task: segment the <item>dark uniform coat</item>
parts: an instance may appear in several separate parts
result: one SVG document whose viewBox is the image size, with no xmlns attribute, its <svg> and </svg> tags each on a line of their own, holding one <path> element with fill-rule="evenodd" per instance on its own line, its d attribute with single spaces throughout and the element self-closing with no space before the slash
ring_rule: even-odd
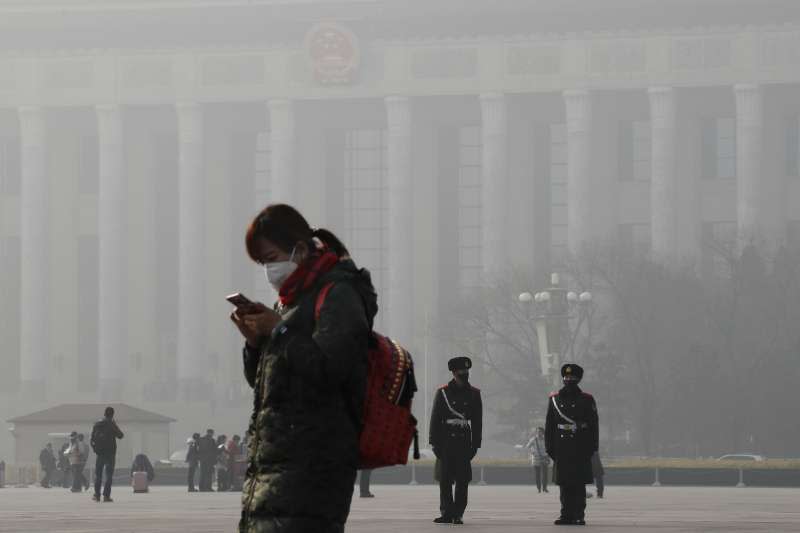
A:
<svg viewBox="0 0 800 533">
<path fill-rule="evenodd" d="M 368 343 L 372 320 L 377 311 L 376 297 L 367 271 L 358 271 L 352 261 L 342 261 L 320 277 L 308 291 L 298 295 L 293 305 L 279 310 L 283 319 L 259 350 L 244 349 L 244 370 L 247 381 L 254 389 L 254 408 L 248 432 L 249 448 L 249 465 L 243 489 L 243 508 L 239 531 L 249 533 L 277 532 L 294 533 L 342 531 L 349 512 L 358 461 L 358 443 L 366 384 Z M 329 282 L 336 282 L 325 298 L 318 321 L 313 317 L 318 291 Z"/>
<path fill-rule="evenodd" d="M 591 457 L 598 449 L 599 443 L 598 415 L 594 398 L 590 394 L 583 392 L 577 386 L 571 391 L 566 387 L 550 396 L 546 418 L 545 436 L 546 453 L 555 460 L 554 481 L 557 485 L 573 484 L 591 484 L 593 480 Z M 577 424 L 577 429 L 573 431 L 571 422 L 563 418 L 553 404 L 554 400 L 562 413 Z"/>
<path fill-rule="evenodd" d="M 461 387 L 454 379 L 447 384 L 439 388 L 435 396 L 430 420 L 429 441 L 438 454 L 436 465 L 436 480 L 447 479 L 453 481 L 472 481 L 471 461 L 475 449 L 480 448 L 482 437 L 482 403 L 480 390 L 471 386 Z M 447 407 L 447 401 L 452 409 L 470 422 L 468 426 L 449 424 L 448 420 L 455 420 L 461 418 Z"/>
</svg>

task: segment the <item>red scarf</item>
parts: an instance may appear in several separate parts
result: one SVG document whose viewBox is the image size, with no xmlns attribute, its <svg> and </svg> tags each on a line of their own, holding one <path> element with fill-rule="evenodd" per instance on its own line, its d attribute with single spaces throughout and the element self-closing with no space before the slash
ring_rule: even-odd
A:
<svg viewBox="0 0 800 533">
<path fill-rule="evenodd" d="M 282 305 L 287 306 L 292 304 L 296 299 L 298 295 L 313 286 L 318 278 L 329 271 L 339 262 L 339 258 L 335 253 L 325 250 L 320 253 L 314 254 L 297 267 L 293 273 L 285 280 L 280 289 L 279 294 L 279 300 Z"/>
</svg>

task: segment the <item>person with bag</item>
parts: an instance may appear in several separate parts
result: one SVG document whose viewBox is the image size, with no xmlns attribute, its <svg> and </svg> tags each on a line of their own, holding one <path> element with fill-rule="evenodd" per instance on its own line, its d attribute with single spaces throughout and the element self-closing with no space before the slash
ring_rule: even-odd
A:
<svg viewBox="0 0 800 533">
<path fill-rule="evenodd" d="M 532 466 L 534 470 L 537 487 L 539 493 L 543 492 L 548 493 L 548 469 L 550 461 L 545 448 L 545 432 L 543 427 L 537 427 L 534 434 L 525 446 L 529 451 L 529 455 Z"/>
<path fill-rule="evenodd" d="M 195 479 L 200 459 L 200 433 L 194 433 L 192 437 L 187 439 L 188 450 L 185 460 L 188 466 L 187 482 L 188 488 L 188 492 L 197 492 L 198 490 L 195 486 Z"/>
<path fill-rule="evenodd" d="M 472 365 L 471 359 L 467 357 L 456 357 L 448 360 L 448 368 L 453 374 L 453 380 L 438 389 L 434 398 L 429 427 L 429 440 L 436 458 L 435 474 L 440 490 L 440 506 L 441 516 L 433 520 L 437 523 L 463 524 L 463 516 L 468 500 L 468 485 L 472 480 L 472 470 L 471 463 L 482 443 L 482 403 L 480 390 L 469 384 L 469 370 Z"/>
<path fill-rule="evenodd" d="M 230 317 L 246 341 L 243 353 L 244 376 L 254 391 L 254 410 L 249 427 L 249 463 L 242 495 L 241 533 L 286 532 L 342 533 L 349 513 L 359 461 L 359 440 L 366 387 L 368 345 L 378 301 L 367 270 L 358 270 L 341 241 L 328 230 L 311 228 L 303 216 L 291 206 L 277 203 L 266 208 L 250 223 L 245 240 L 249 258 L 265 268 L 266 282 L 278 292 L 279 300 L 273 310 L 260 303 L 240 303 Z M 332 284 L 316 317 L 315 306 L 320 289 Z"/>
<path fill-rule="evenodd" d="M 115 408 L 108 406 L 104 412 L 104 418 L 94 424 L 90 440 L 92 448 L 96 455 L 95 483 L 93 501 L 100 502 L 100 490 L 103 483 L 103 476 L 105 472 L 105 483 L 103 487 L 103 502 L 114 502 L 111 498 L 111 490 L 114 472 L 117 447 L 117 439 L 122 439 L 124 435 L 114 420 Z"/>
<path fill-rule="evenodd" d="M 90 485 L 89 481 L 84 473 L 87 462 L 89 457 L 90 451 L 89 447 L 86 443 L 84 434 L 78 434 L 78 446 L 80 457 L 80 462 L 77 471 L 80 478 L 80 485 L 83 485 L 84 490 L 88 490 Z"/>
<path fill-rule="evenodd" d="M 229 465 L 229 458 L 226 445 L 227 440 L 227 436 L 223 434 L 217 438 L 217 462 L 216 466 L 217 488 L 217 492 L 226 492 L 230 490 Z"/>
<path fill-rule="evenodd" d="M 71 483 L 71 492 L 76 493 L 82 492 L 83 477 L 81 473 L 82 464 L 81 449 L 78 439 L 78 434 L 74 430 L 70 435 L 70 441 L 69 446 L 64 453 L 72 470 Z"/>
<path fill-rule="evenodd" d="M 141 453 L 136 455 L 130 469 L 131 479 L 132 485 L 135 493 L 140 492 L 149 492 L 149 485 L 155 477 L 155 472 L 151 462 L 146 454 Z"/>
<path fill-rule="evenodd" d="M 61 488 L 70 488 L 72 481 L 72 470 L 67 453 L 70 447 L 70 442 L 64 442 L 59 450 L 57 461 L 57 467 L 61 474 L 60 479 Z"/>
</svg>

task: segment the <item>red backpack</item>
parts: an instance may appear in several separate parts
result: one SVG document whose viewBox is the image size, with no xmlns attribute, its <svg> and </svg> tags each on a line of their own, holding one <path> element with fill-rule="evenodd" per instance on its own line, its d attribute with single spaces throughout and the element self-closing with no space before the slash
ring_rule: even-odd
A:
<svg viewBox="0 0 800 533">
<path fill-rule="evenodd" d="M 359 469 L 370 469 L 396 465 L 407 464 L 409 447 L 414 443 L 414 458 L 419 459 L 417 421 L 411 412 L 411 405 L 416 386 L 413 370 L 413 361 L 408 351 L 391 339 L 372 330 L 368 353 L 368 371 L 363 416 L 363 424 L 359 444 Z M 322 287 L 317 297 L 314 318 L 318 322 L 324 300 L 335 283 L 331 282 Z"/>
</svg>

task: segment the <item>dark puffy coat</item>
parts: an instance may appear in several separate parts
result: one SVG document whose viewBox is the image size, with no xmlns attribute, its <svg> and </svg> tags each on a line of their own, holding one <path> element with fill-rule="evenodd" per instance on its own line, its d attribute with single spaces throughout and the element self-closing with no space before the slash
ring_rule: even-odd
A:
<svg viewBox="0 0 800 533">
<path fill-rule="evenodd" d="M 298 295 L 295 304 L 279 311 L 284 318 L 259 350 L 244 349 L 244 366 L 246 379 L 254 389 L 254 409 L 249 428 L 249 465 L 243 490 L 243 508 L 239 531 L 249 533 L 276 532 L 292 533 L 309 532 L 343 532 L 350 506 L 358 461 L 358 442 L 366 383 L 368 342 L 372 321 L 377 311 L 376 298 L 367 270 L 357 270 L 351 261 L 342 261 L 318 280 L 306 293 Z M 329 282 L 336 282 L 325 298 L 318 323 L 315 319 L 314 310 L 319 290 Z"/>
<path fill-rule="evenodd" d="M 155 473 L 152 465 L 148 457 L 144 454 L 138 454 L 134 459 L 130 470 L 132 476 L 134 472 L 146 472 L 148 481 L 152 482 L 155 476 Z"/>
</svg>

